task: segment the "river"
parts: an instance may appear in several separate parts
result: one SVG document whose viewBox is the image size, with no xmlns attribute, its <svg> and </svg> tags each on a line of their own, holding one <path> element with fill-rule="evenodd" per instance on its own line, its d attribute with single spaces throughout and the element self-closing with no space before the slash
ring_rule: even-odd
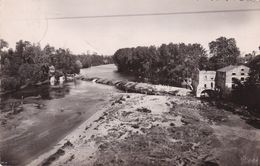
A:
<svg viewBox="0 0 260 166">
<path fill-rule="evenodd" d="M 99 110 L 104 105 L 108 102 L 112 93 L 118 92 L 118 90 L 113 87 L 78 80 L 78 81 L 66 84 L 62 87 L 58 88 L 53 88 L 48 86 L 32 87 L 10 94 L 1 97 L 0 126 L 0 160 L 2 165 L 25 165 L 43 153 L 49 150 L 60 140 Z M 80 73 L 92 77 L 96 76 L 101 78 L 118 79 L 124 80 L 132 78 L 124 76 L 116 72 L 116 67 L 113 65 L 104 65 L 102 66 L 92 67 L 88 69 L 82 69 Z"/>
</svg>

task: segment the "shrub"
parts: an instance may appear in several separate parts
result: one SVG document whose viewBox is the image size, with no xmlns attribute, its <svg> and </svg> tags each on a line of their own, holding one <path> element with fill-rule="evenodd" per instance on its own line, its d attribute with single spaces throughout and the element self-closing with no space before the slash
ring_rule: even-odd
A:
<svg viewBox="0 0 260 166">
<path fill-rule="evenodd" d="M 20 82 L 20 78 L 18 77 L 4 77 L 6 76 L 2 77 L 1 82 L 1 90 L 13 90 L 19 88 L 20 84 L 21 86 Z"/>
</svg>

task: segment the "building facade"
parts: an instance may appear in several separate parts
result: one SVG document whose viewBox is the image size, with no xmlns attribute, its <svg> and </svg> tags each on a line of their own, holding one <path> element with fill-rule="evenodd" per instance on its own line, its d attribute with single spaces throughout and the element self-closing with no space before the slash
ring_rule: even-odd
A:
<svg viewBox="0 0 260 166">
<path fill-rule="evenodd" d="M 200 70 L 197 69 L 194 74 L 193 76 L 194 76 L 192 80 L 193 80 L 193 85 L 196 96 L 196 97 L 200 97 L 202 92 L 205 90 L 215 90 L 215 83 L 216 71 L 212 71 Z"/>
<path fill-rule="evenodd" d="M 242 65 L 236 66 L 231 65 L 217 70 L 216 75 L 216 86 L 217 90 L 218 90 L 225 93 L 226 91 L 231 90 L 234 88 L 235 84 L 235 79 L 236 79 L 243 83 L 249 76 L 249 70 L 251 69 L 246 66 Z"/>
</svg>

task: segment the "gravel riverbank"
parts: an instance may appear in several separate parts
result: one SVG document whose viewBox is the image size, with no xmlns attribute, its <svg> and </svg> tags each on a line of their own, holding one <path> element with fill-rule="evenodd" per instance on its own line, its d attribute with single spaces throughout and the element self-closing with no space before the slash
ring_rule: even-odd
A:
<svg viewBox="0 0 260 166">
<path fill-rule="evenodd" d="M 149 95 L 130 93 L 116 93 L 111 96 L 110 105 L 105 106 L 104 108 L 94 115 L 66 137 L 50 151 L 41 156 L 29 165 L 94 165 L 98 166 L 117 165 L 155 165 L 213 165 L 238 165 L 254 165 L 256 166 L 260 164 L 260 130 L 256 129 L 249 125 L 237 115 L 222 109 L 217 108 L 192 97 L 182 96 Z"/>
</svg>

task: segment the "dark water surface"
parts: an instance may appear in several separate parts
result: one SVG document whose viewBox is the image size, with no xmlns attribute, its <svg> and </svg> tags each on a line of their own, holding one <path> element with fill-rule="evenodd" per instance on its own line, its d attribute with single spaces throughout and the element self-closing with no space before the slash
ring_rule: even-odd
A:
<svg viewBox="0 0 260 166">
<path fill-rule="evenodd" d="M 103 85 L 82 81 L 75 81 L 77 82 L 68 83 L 61 87 L 57 87 L 53 88 L 49 86 L 32 87 L 13 93 L 1 96 L 0 113 L 0 157 L 2 164 L 13 165 L 25 165 L 27 164 L 41 154 L 48 150 L 61 139 L 78 126 L 90 117 L 101 108 L 108 101 L 111 94 L 118 91 L 115 88 Z M 93 67 L 89 69 L 83 69 L 82 73 L 87 75 L 113 79 L 128 79 L 115 72 L 115 65 L 105 65 L 103 66 Z"/>
</svg>

